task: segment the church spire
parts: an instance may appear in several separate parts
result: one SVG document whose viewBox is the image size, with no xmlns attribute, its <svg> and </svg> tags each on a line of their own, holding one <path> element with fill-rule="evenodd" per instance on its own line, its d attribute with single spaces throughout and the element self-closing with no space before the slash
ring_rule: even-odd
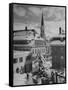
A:
<svg viewBox="0 0 68 90">
<path fill-rule="evenodd" d="M 45 37 L 44 26 L 44 21 L 43 14 L 42 12 L 41 24 L 41 30 L 40 35 L 43 39 Z"/>
<path fill-rule="evenodd" d="M 41 25 L 42 27 L 44 25 L 43 14 L 42 12 L 42 14 Z"/>
</svg>

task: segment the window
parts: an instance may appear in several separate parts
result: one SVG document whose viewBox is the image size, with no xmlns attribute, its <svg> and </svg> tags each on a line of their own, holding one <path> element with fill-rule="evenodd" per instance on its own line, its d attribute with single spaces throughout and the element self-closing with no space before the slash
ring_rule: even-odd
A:
<svg viewBox="0 0 68 90">
<path fill-rule="evenodd" d="M 15 59 L 14 57 L 13 62 L 16 63 L 18 62 L 16 57 Z"/>
<path fill-rule="evenodd" d="M 19 73 L 19 68 L 17 66 L 16 71 L 16 73 Z"/>
<path fill-rule="evenodd" d="M 22 62 L 23 61 L 23 57 L 20 57 L 19 60 L 19 62 Z"/>
</svg>

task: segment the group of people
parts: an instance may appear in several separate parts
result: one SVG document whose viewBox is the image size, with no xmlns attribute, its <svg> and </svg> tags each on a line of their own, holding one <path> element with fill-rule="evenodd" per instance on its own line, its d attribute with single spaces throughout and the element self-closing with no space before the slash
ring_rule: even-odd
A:
<svg viewBox="0 0 68 90">
<path fill-rule="evenodd" d="M 33 74 L 31 73 L 31 75 L 27 73 L 27 83 L 29 81 L 29 83 L 28 84 L 30 84 L 31 81 L 31 84 L 43 84 L 43 85 L 45 84 L 46 86 L 47 84 L 57 84 L 57 83 L 61 83 L 61 82 L 58 82 L 58 73 L 57 72 L 51 72 L 51 77 L 48 76 L 48 74 L 45 72 L 44 71 L 39 71 L 39 72 L 37 72 L 36 74 Z M 62 82 L 62 83 L 64 83 Z M 64 80 L 63 80 L 64 81 Z"/>
</svg>

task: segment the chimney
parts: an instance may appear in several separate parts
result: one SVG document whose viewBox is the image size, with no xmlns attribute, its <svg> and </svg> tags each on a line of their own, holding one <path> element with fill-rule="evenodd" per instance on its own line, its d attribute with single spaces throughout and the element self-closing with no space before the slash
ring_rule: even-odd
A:
<svg viewBox="0 0 68 90">
<path fill-rule="evenodd" d="M 60 26 L 59 29 L 59 34 L 62 34 L 62 30 Z"/>
<path fill-rule="evenodd" d="M 25 28 L 26 32 L 27 30 L 27 25 Z"/>
</svg>

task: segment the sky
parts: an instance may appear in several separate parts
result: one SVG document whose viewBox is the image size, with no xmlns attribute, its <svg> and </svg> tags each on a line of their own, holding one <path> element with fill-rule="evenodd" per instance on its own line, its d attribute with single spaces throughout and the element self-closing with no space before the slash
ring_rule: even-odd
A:
<svg viewBox="0 0 68 90">
<path fill-rule="evenodd" d="M 65 8 L 63 7 L 55 7 L 49 6 L 51 7 L 45 6 L 38 6 L 32 5 L 34 6 L 30 5 L 22 5 L 14 4 L 13 9 L 14 18 L 13 25 L 14 30 L 23 30 L 25 27 L 26 25 L 28 28 L 35 29 L 39 34 L 40 30 L 41 22 L 42 13 L 43 13 L 44 21 L 44 26 L 45 32 L 48 36 L 52 36 L 56 34 L 58 34 L 59 27 L 62 27 L 63 30 L 65 30 Z"/>
</svg>

